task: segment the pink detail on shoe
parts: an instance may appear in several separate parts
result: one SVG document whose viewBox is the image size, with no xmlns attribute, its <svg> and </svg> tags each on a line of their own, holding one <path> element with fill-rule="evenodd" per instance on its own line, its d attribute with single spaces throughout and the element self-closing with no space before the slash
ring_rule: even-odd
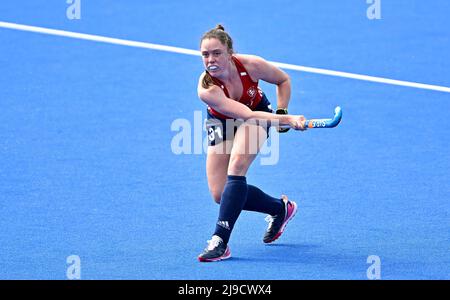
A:
<svg viewBox="0 0 450 300">
<path fill-rule="evenodd" d="M 287 205 L 287 213 L 284 221 L 279 231 L 274 237 L 274 238 L 267 242 L 265 243 L 270 243 L 276 240 L 281 236 L 284 231 L 287 224 L 295 215 L 297 211 L 297 206 L 296 202 L 292 201 L 288 201 Z"/>
</svg>

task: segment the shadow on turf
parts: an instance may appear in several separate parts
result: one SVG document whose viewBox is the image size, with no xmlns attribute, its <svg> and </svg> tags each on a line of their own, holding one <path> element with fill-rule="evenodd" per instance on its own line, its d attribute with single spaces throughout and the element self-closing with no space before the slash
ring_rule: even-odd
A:
<svg viewBox="0 0 450 300">
<path fill-rule="evenodd" d="M 355 257 L 348 253 L 336 252 L 331 251 L 324 248 L 323 245 L 311 244 L 273 243 L 273 244 L 262 245 L 266 248 L 262 252 L 260 248 L 257 253 L 241 253 L 238 255 L 233 255 L 230 261 L 241 262 L 262 262 L 270 264 L 271 263 L 293 263 L 297 264 L 333 266 L 340 265 L 345 268 L 358 269 L 365 266 L 365 257 Z"/>
</svg>

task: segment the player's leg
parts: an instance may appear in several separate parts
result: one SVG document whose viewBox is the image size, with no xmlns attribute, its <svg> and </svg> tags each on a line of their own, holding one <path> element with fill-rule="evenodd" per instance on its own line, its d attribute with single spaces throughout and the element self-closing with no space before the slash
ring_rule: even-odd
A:
<svg viewBox="0 0 450 300">
<path fill-rule="evenodd" d="M 211 118 L 207 121 L 208 139 L 208 146 L 206 162 L 206 170 L 209 190 L 215 202 L 220 203 L 221 198 L 225 183 L 227 179 L 227 172 L 233 141 L 232 136 L 226 136 L 226 130 L 225 121 Z M 229 258 L 231 254 L 230 250 L 227 244 L 218 236 L 213 235 L 204 251 L 198 256 L 198 260 L 202 262 L 208 262 L 217 261 Z"/>
<path fill-rule="evenodd" d="M 231 151 L 233 144 L 233 140 L 227 140 L 217 145 L 208 146 L 206 162 L 206 171 L 209 190 L 213 199 L 216 203 L 220 204 L 221 198 L 227 178 L 227 174 Z M 247 198 L 243 210 L 259 212 L 271 215 L 277 215 L 282 209 L 282 203 L 281 198 L 275 198 L 268 195 L 258 188 L 258 187 L 248 184 Z"/>
<path fill-rule="evenodd" d="M 256 156 L 265 140 L 267 135 L 265 130 L 254 125 L 241 125 L 237 130 L 233 140 L 231 151 L 228 158 L 229 163 L 225 173 L 221 162 L 227 161 L 226 156 L 218 156 L 212 151 L 216 149 L 208 149 L 208 155 L 207 172 L 210 177 L 208 180 L 210 186 L 210 190 L 215 192 L 214 198 L 216 198 L 221 185 L 224 179 L 223 175 L 225 174 L 225 183 L 221 194 L 219 216 L 213 236 L 208 242 L 208 246 L 198 258 L 201 261 L 217 261 L 231 257 L 228 245 L 229 238 L 234 225 L 247 199 L 247 186 L 245 176 L 246 171 Z M 218 150 L 229 150 L 228 145 L 225 143 L 223 148 Z M 219 166 L 221 173 L 217 174 L 218 170 Z"/>
<path fill-rule="evenodd" d="M 210 191 L 212 197 L 216 203 L 220 204 L 221 197 L 227 178 L 227 173 L 231 150 L 233 144 L 233 140 L 227 140 L 217 145 L 208 146 L 206 162 L 206 171 L 209 191 Z"/>
<path fill-rule="evenodd" d="M 242 209 L 267 213 L 273 216 L 272 221 L 281 220 L 276 217 L 288 215 L 288 219 L 282 217 L 283 223 L 271 222 L 268 230 L 270 239 L 277 234 L 277 239 L 281 233 L 273 232 L 277 225 L 284 230 L 285 224 L 292 218 L 293 214 L 285 214 L 292 202 L 271 197 L 252 185 L 247 185 L 245 176 L 249 167 L 255 158 L 267 138 L 267 132 L 265 128 L 253 124 L 240 126 L 237 131 L 233 142 L 227 141 L 208 148 L 207 166 L 208 184 L 212 195 L 216 203 L 221 197 L 219 216 L 214 235 L 208 242 L 208 246 L 198 258 L 201 261 L 205 262 L 222 260 L 230 257 L 231 253 L 228 244 L 229 238 L 233 227 Z"/>
<path fill-rule="evenodd" d="M 249 189 L 246 180 L 246 173 L 251 164 L 254 160 L 267 137 L 267 132 L 264 128 L 255 124 L 245 123 L 238 127 L 234 138 L 229 161 L 227 175 L 227 179 L 222 193 L 219 212 L 219 216 L 214 235 L 220 237 L 224 244 L 228 243 L 234 225 L 246 203 Z M 281 203 L 282 200 L 276 200 Z"/>
<path fill-rule="evenodd" d="M 285 194 L 281 198 L 276 198 L 266 194 L 257 187 L 247 184 L 247 194 L 246 201 L 243 207 L 244 210 L 250 210 L 269 214 L 268 219 L 269 225 L 262 240 L 266 243 L 271 243 L 280 237 L 289 221 L 293 218 L 297 210 L 297 204 L 293 201 L 289 201 Z M 266 129 L 260 126 L 252 125 L 247 126 L 241 126 L 237 131 L 232 150 L 228 170 L 228 174 L 241 175 L 241 180 L 245 180 L 245 175 L 250 165 L 253 161 L 267 138 L 267 134 Z M 236 210 L 235 216 L 237 220 L 238 213 Z M 253 137 L 258 137 L 257 142 Z"/>
</svg>

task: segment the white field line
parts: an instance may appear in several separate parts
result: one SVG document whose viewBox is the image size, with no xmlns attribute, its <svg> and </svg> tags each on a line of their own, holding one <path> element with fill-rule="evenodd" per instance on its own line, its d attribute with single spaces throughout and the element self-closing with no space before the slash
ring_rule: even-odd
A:
<svg viewBox="0 0 450 300">
<path fill-rule="evenodd" d="M 200 51 L 163 45 L 107 37 L 95 35 L 79 33 L 33 26 L 19 24 L 0 21 L 0 28 L 4 28 L 25 31 L 38 33 L 72 38 L 106 43 L 118 45 L 156 50 L 191 55 L 200 56 Z M 449 87 L 426 84 L 371 76 L 331 70 L 316 68 L 276 62 L 270 62 L 281 68 L 297 71 L 327 75 L 380 83 L 417 88 L 422 89 L 432 90 L 450 93 L 450 89 Z"/>
</svg>

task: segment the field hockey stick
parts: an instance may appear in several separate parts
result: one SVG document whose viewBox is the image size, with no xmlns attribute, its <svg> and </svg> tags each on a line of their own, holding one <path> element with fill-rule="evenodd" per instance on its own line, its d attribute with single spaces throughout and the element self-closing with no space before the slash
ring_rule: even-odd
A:
<svg viewBox="0 0 450 300">
<path fill-rule="evenodd" d="M 331 119 L 313 119 L 305 120 L 303 125 L 307 128 L 333 128 L 337 126 L 340 122 L 342 117 L 342 111 L 341 109 L 338 105 L 335 109 L 335 113 L 333 118 Z M 283 125 L 279 127 L 282 128 L 290 128 L 290 126 L 288 125 Z"/>
</svg>

